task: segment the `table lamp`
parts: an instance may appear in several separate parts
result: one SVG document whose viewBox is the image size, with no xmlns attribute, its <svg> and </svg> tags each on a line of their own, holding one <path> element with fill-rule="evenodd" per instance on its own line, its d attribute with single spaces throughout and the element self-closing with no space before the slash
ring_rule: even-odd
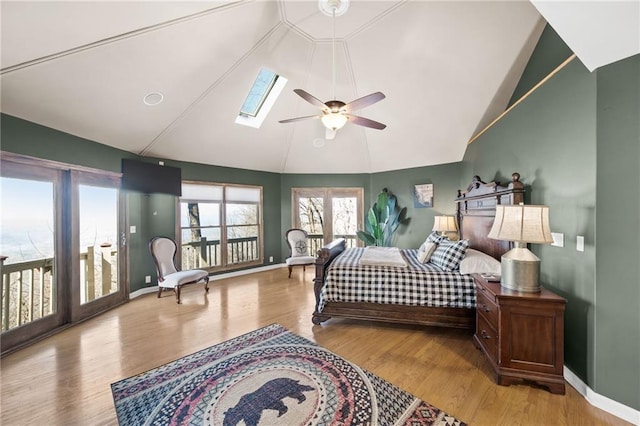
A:
<svg viewBox="0 0 640 426">
<path fill-rule="evenodd" d="M 446 236 L 446 233 L 451 232 L 457 232 L 458 230 L 456 222 L 456 218 L 453 216 L 434 216 L 434 225 L 432 231 L 436 231 L 441 233 L 441 235 Z"/>
<path fill-rule="evenodd" d="M 515 247 L 502 255 L 501 260 L 501 285 L 509 289 L 524 292 L 539 292 L 541 288 L 539 283 L 540 259 L 527 248 L 527 243 L 548 244 L 553 242 L 549 224 L 549 207 L 538 205 L 497 205 L 495 219 L 488 237 L 493 239 L 511 241 L 515 242 Z"/>
</svg>

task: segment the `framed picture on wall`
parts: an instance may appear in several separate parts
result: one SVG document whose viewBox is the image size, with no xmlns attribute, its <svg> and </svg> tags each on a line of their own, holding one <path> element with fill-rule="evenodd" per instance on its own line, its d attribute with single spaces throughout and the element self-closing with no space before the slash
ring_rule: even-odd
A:
<svg viewBox="0 0 640 426">
<path fill-rule="evenodd" d="M 420 208 L 433 207 L 433 184 L 416 184 L 413 191 L 414 205 L 415 208 Z"/>
</svg>

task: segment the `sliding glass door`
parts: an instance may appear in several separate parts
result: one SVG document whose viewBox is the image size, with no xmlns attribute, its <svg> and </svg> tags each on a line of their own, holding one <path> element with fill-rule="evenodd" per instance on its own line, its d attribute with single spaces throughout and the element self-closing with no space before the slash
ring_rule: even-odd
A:
<svg viewBox="0 0 640 426">
<path fill-rule="evenodd" d="M 73 255 L 72 292 L 72 320 L 76 321 L 96 314 L 125 300 L 126 296 L 122 286 L 124 269 L 123 261 L 123 251 L 126 247 L 125 234 L 118 224 L 122 221 L 120 203 L 119 178 L 81 171 L 71 171 L 71 187 L 73 204 L 72 217 L 72 251 Z"/>
<path fill-rule="evenodd" d="M 2 152 L 0 191 L 1 202 L 0 219 L 0 283 L 1 299 L 0 306 L 1 330 L 0 345 L 3 353 L 60 327 L 90 317 L 126 300 L 128 292 L 126 281 L 126 242 L 123 236 L 124 213 L 119 174 L 89 170 L 69 170 L 72 166 Z"/>
<path fill-rule="evenodd" d="M 60 254 L 63 250 L 60 236 L 62 188 L 61 173 L 56 169 L 30 167 L 3 161 L 1 169 L 0 188 L 0 271 L 2 300 L 0 306 L 2 351 L 54 329 L 64 322 L 64 290 L 59 289 L 60 273 L 65 268 Z"/>
</svg>

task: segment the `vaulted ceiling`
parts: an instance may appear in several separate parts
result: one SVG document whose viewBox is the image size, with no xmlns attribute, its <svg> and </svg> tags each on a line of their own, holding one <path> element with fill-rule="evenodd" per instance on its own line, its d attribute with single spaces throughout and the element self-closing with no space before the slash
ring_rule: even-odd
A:
<svg viewBox="0 0 640 426">
<path fill-rule="evenodd" d="M 1 112 L 111 146 L 145 156 L 284 173 L 367 173 L 460 161 L 471 137 L 504 110 L 547 20 L 590 69 L 638 53 L 640 9 L 635 18 L 633 2 L 593 2 L 624 4 L 620 9 L 595 7 L 576 8 L 575 2 L 511 1 L 461 1 L 352 0 L 348 11 L 335 19 L 335 95 L 344 102 L 381 90 L 387 98 L 357 113 L 388 125 L 380 131 L 348 123 L 333 140 L 325 140 L 324 128 L 318 119 L 280 125 L 279 120 L 318 113 L 318 109 L 297 96 L 292 89 L 301 88 L 325 102 L 332 98 L 332 18 L 320 12 L 317 1 L 211 1 L 179 2 L 163 1 L 43 2 L 2 0 Z M 234 123 L 240 108 L 261 66 L 268 68 L 289 80 L 260 129 Z M 151 91 L 163 94 L 162 103 L 148 107 L 142 100 Z M 597 46 L 613 35 L 621 39 L 614 46 Z M 585 36 L 595 27 L 603 33 L 594 41 Z M 583 10 L 578 25 L 571 11 Z M 613 16 L 625 16 L 626 22 L 611 22 Z"/>
</svg>

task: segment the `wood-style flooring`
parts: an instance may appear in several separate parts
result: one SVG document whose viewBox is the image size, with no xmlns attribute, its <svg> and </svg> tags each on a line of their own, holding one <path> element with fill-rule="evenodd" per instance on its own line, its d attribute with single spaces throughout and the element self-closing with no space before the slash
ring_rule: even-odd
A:
<svg viewBox="0 0 640 426">
<path fill-rule="evenodd" d="M 304 275 L 297 267 L 289 280 L 285 267 L 211 282 L 209 293 L 205 295 L 201 285 L 183 288 L 181 305 L 177 305 L 171 293 L 158 300 L 155 293 L 146 294 L 108 312 L 6 356 L 1 361 L 1 408 L 0 423 L 5 426 L 24 425 L 115 425 L 117 421 L 110 388 L 110 384 L 268 324 L 278 323 L 370 371 L 471 425 L 626 425 L 624 421 L 590 405 L 575 389 L 568 385 L 566 395 L 553 395 L 545 390 L 522 385 L 506 387 L 496 385 L 491 378 L 488 365 L 473 344 L 470 332 L 450 329 L 418 327 L 340 320 L 331 320 L 320 326 L 313 326 L 310 320 L 314 305 L 312 267 Z"/>
</svg>

